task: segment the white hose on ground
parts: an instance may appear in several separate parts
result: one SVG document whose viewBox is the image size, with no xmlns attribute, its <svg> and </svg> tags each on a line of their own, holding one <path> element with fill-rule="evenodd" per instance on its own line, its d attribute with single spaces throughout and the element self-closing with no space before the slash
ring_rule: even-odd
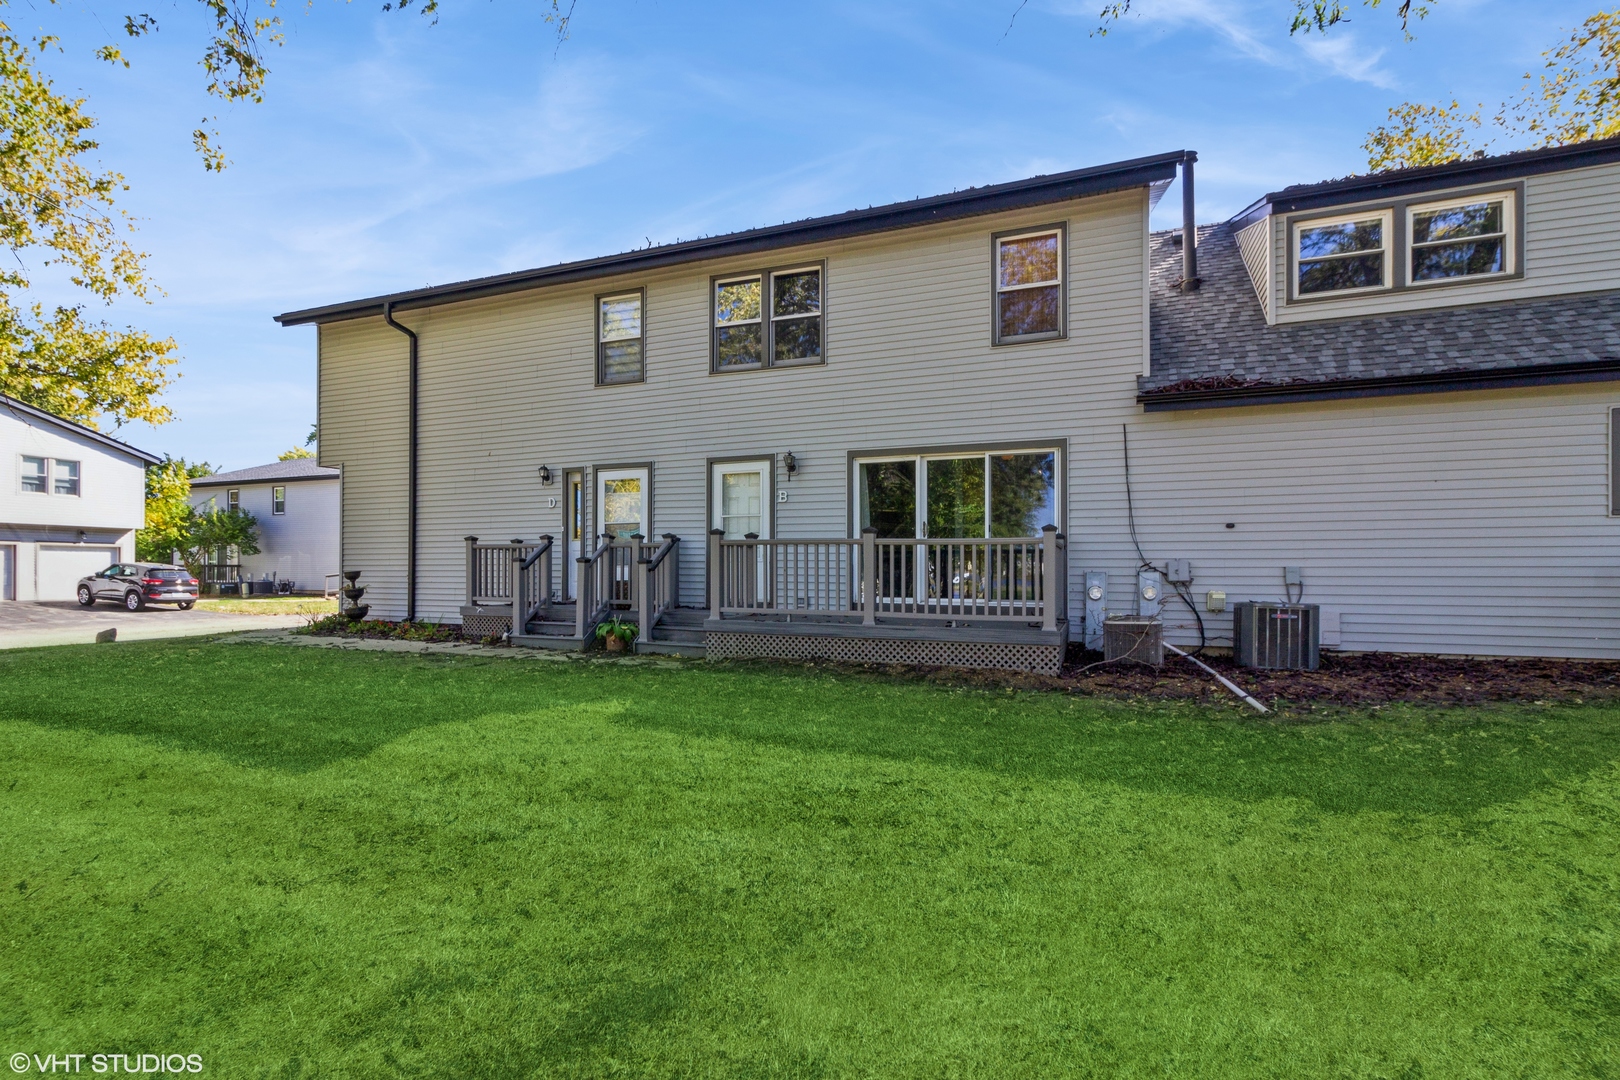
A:
<svg viewBox="0 0 1620 1080">
<path fill-rule="evenodd" d="M 1226 678 L 1195 657 L 1166 642 L 1163 647 L 1175 654 L 1191 661 L 1215 678 L 1218 682 L 1262 714 L 1270 712 L 1263 704 Z"/>
</svg>

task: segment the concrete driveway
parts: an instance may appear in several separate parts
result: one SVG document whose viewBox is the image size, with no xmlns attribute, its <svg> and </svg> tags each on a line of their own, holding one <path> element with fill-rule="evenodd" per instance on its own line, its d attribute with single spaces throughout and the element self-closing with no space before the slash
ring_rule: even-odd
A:
<svg viewBox="0 0 1620 1080">
<path fill-rule="evenodd" d="M 246 630 L 298 627 L 308 620 L 303 616 L 216 613 L 197 610 L 182 611 L 169 607 L 152 607 L 140 612 L 131 612 L 104 602 L 86 610 L 73 601 L 43 603 L 0 601 L 0 649 L 94 642 L 97 633 L 110 627 L 117 628 L 117 640 L 122 641 L 215 634 Z"/>
</svg>

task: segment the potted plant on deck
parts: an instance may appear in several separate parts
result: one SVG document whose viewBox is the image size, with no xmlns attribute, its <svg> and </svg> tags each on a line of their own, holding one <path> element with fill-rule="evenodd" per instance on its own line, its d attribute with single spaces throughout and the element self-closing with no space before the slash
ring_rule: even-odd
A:
<svg viewBox="0 0 1620 1080">
<path fill-rule="evenodd" d="M 636 624 L 623 621 L 617 618 L 612 618 L 599 624 L 596 630 L 596 637 L 608 653 L 618 653 L 626 651 L 632 644 L 636 638 L 638 631 Z"/>
</svg>

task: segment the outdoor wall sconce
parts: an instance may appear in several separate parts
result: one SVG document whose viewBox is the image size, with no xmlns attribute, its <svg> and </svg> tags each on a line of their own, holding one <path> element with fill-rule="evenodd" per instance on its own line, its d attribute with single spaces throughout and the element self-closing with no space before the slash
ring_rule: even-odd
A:
<svg viewBox="0 0 1620 1080">
<path fill-rule="evenodd" d="M 542 464 L 538 470 L 540 481 L 542 485 L 550 485 L 554 479 L 551 471 L 548 466 Z"/>
<path fill-rule="evenodd" d="M 782 457 L 782 463 L 789 479 L 791 479 L 798 469 L 798 462 L 795 456 L 792 452 L 785 452 Z"/>
</svg>

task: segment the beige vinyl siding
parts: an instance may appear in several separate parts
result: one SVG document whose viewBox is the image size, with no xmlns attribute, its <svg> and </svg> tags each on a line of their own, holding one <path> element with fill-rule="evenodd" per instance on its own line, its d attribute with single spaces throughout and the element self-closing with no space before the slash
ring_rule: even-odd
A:
<svg viewBox="0 0 1620 1080">
<path fill-rule="evenodd" d="M 1275 322 L 1292 322 L 1620 288 L 1620 165 L 1605 165 L 1525 178 L 1523 278 L 1497 281 L 1442 285 L 1361 294 L 1353 297 L 1276 304 Z M 1286 298 L 1290 268 L 1287 215 L 1272 215 L 1273 273 L 1274 297 Z M 1424 202 L 1444 199 L 1444 191 L 1422 196 Z"/>
<path fill-rule="evenodd" d="M 1591 386 L 1144 414 L 1133 398 L 1145 355 L 1142 330 L 1145 202 L 1137 192 L 1051 207 L 400 315 L 422 335 L 420 616 L 456 620 L 464 592 L 463 535 L 500 539 L 562 533 L 564 469 L 652 463 L 652 532 L 682 536 L 682 599 L 701 606 L 709 458 L 797 456 L 802 468 L 791 482 L 778 467 L 775 536 L 849 535 L 849 452 L 961 445 L 1067 443 L 1064 503 L 1075 616 L 1085 570 L 1107 571 L 1113 610 L 1131 611 L 1137 558 L 1127 527 L 1120 426 L 1130 425 L 1137 530 L 1150 560 L 1191 559 L 1197 590 L 1225 589 L 1229 601 L 1282 598 L 1282 566 L 1303 567 L 1307 602 L 1323 604 L 1326 642 L 1347 648 L 1452 653 L 1620 656 L 1620 520 L 1607 517 L 1606 407 L 1620 402 L 1620 388 Z M 344 566 L 363 570 L 378 617 L 404 613 L 406 340 L 374 319 L 326 326 L 321 337 L 322 462 L 344 467 Z M 709 275 L 821 259 L 826 259 L 825 366 L 708 375 Z M 990 346 L 990 234 L 1003 229 L 1061 221 L 1069 223 L 1069 339 L 1001 348 Z M 595 387 L 592 298 L 598 292 L 646 285 L 647 382 L 629 386 Z M 1171 641 L 1196 643 L 1191 618 L 1174 598 L 1165 606 Z M 1206 616 L 1216 645 L 1229 640 L 1230 614 Z M 548 465 L 560 481 L 542 488 L 539 465 Z"/>
<path fill-rule="evenodd" d="M 1597 387 L 1415 396 L 1399 399 L 1151 414 L 1131 422 L 1134 493 L 1138 532 L 1149 559 L 1190 558 L 1199 602 L 1207 589 L 1225 590 L 1230 600 L 1283 598 L 1282 567 L 1303 568 L 1306 601 L 1323 605 L 1325 639 L 1346 649 L 1453 653 L 1620 657 L 1620 521 L 1607 517 L 1607 407 L 1620 402 L 1620 388 Z M 1089 570 L 1106 561 L 1116 587 L 1128 590 L 1135 559 L 1125 532 L 1123 494 L 1117 486 L 1096 491 L 1099 527 L 1080 558 Z M 1165 610 L 1173 641 L 1196 641 L 1190 614 L 1174 599 Z M 1230 613 L 1204 618 L 1229 643 Z"/>
<path fill-rule="evenodd" d="M 1270 288 L 1270 265 L 1267 259 L 1272 218 L 1268 216 L 1247 226 L 1234 235 L 1263 313 L 1268 324 L 1273 321 Z"/>
<path fill-rule="evenodd" d="M 775 504 L 777 536 L 848 536 L 847 452 L 953 444 L 1052 443 L 1071 435 L 1084 416 L 1115 417 L 1129 410 L 1142 363 L 1144 199 L 1134 192 L 828 244 L 399 315 L 421 334 L 419 614 L 453 620 L 463 599 L 463 535 L 504 539 L 562 532 L 561 483 L 542 488 L 536 471 L 653 462 L 653 532 L 683 536 L 682 591 L 688 602 L 702 603 L 709 458 L 795 454 L 803 466 L 792 481 L 776 476 L 789 501 Z M 367 571 L 403 548 L 404 402 L 393 395 L 403 380 L 405 340 L 375 320 L 328 325 L 323 332 L 322 461 L 345 466 L 345 566 Z M 708 354 L 708 284 L 711 274 L 825 259 L 825 366 L 710 375 Z M 993 348 L 991 341 L 991 232 L 1058 221 L 1069 222 L 1069 339 Z M 592 298 L 597 292 L 646 285 L 646 383 L 606 387 L 594 386 Z M 378 588 L 378 615 L 398 615 L 403 594 Z M 375 438 L 375 455 L 358 452 Z"/>
<path fill-rule="evenodd" d="M 362 570 L 361 584 L 368 589 L 365 600 L 379 617 L 402 618 L 405 605 L 408 456 L 408 339 L 376 320 L 320 328 L 319 464 L 341 468 L 342 521 L 340 531 L 342 568 Z"/>
</svg>

